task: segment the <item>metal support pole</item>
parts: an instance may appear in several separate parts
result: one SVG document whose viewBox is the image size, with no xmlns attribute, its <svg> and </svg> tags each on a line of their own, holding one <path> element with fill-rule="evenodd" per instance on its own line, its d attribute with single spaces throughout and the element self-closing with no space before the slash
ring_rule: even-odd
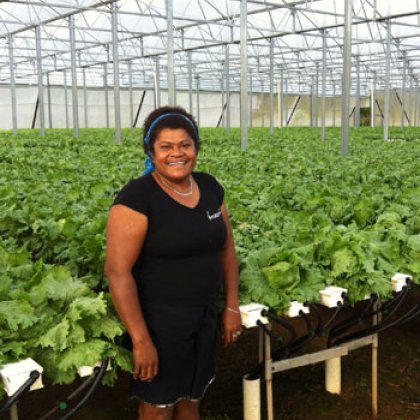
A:
<svg viewBox="0 0 420 420">
<path fill-rule="evenodd" d="M 375 114 L 376 100 L 376 73 L 373 73 L 371 83 L 371 105 L 370 103 L 371 111 L 371 127 L 374 127 L 375 125 L 375 118 L 376 112 Z"/>
<path fill-rule="evenodd" d="M 121 109 L 120 96 L 119 65 L 118 42 L 118 13 L 117 2 L 113 2 L 112 5 L 111 21 L 112 27 L 112 44 L 113 66 L 114 97 L 114 107 L 115 129 L 115 143 L 120 145 L 121 141 Z"/>
<path fill-rule="evenodd" d="M 311 77 L 311 108 L 310 106 L 311 114 L 311 127 L 316 127 L 316 122 L 315 124 L 316 116 L 315 110 L 316 106 L 315 103 L 316 99 L 315 92 L 315 77 L 313 74 Z"/>
<path fill-rule="evenodd" d="M 82 70 L 83 82 L 83 88 L 84 108 L 84 127 L 87 128 L 88 126 L 88 103 L 87 90 L 86 73 L 86 69 L 84 66 Z"/>
<path fill-rule="evenodd" d="M 53 127 L 52 122 L 52 117 L 51 98 L 51 89 L 50 84 L 49 73 L 46 74 L 47 84 L 47 89 L 48 111 L 48 123 L 49 128 L 51 128 Z"/>
<path fill-rule="evenodd" d="M 192 52 L 190 51 L 188 51 L 188 80 L 189 100 L 189 111 L 191 115 L 193 112 L 193 96 L 192 77 Z"/>
<path fill-rule="evenodd" d="M 286 71 L 286 77 L 284 80 L 284 101 L 283 99 L 284 107 L 284 121 L 286 128 L 288 125 L 288 74 Z"/>
<path fill-rule="evenodd" d="M 284 90 L 283 92 L 284 84 L 284 71 L 283 66 L 280 70 L 280 93 L 279 91 L 280 99 L 280 105 L 279 109 L 280 115 L 280 127 L 284 127 L 285 123 L 284 118 Z"/>
<path fill-rule="evenodd" d="M 42 62 L 41 47 L 41 43 L 40 26 L 35 26 L 36 44 L 37 68 L 38 90 L 39 110 L 40 132 L 40 136 L 45 136 L 45 117 L 44 110 L 43 87 L 43 75 Z"/>
<path fill-rule="evenodd" d="M 419 120 L 419 114 L 420 110 L 419 103 L 419 84 L 418 80 L 416 80 L 415 99 L 415 107 L 414 126 L 418 126 Z"/>
<path fill-rule="evenodd" d="M 200 128 L 200 93 L 199 95 L 200 89 L 200 80 L 198 75 L 196 75 L 196 112 L 197 124 Z"/>
<path fill-rule="evenodd" d="M 390 62 L 391 56 L 390 58 L 391 52 L 391 23 L 388 19 L 387 24 L 387 34 L 386 55 L 386 59 L 385 57 L 386 62 L 385 83 L 384 116 L 384 140 L 388 140 L 389 136 L 389 122 L 390 100 Z"/>
<path fill-rule="evenodd" d="M 411 127 L 414 127 L 414 121 L 415 107 L 414 96 L 416 91 L 415 89 L 414 80 L 412 77 L 411 81 L 410 98 L 410 119 L 409 123 Z"/>
<path fill-rule="evenodd" d="M 241 101 L 240 117 L 241 123 L 241 145 L 242 149 L 248 149 L 248 44 L 247 29 L 248 13 L 246 0 L 241 0 L 241 27 L 240 34 L 241 42 L 240 46 L 241 52 L 241 93 L 240 91 Z"/>
<path fill-rule="evenodd" d="M 379 335 L 375 334 L 372 344 L 372 412 L 373 418 L 377 418 L 378 412 L 378 336 Z M 380 315 L 378 311 L 380 304 L 379 302 L 376 302 L 373 307 L 374 314 L 373 317 L 373 325 L 377 325 L 380 321 Z"/>
<path fill-rule="evenodd" d="M 274 45 L 274 38 L 270 38 L 269 59 L 269 79 L 270 87 L 269 85 L 270 105 L 270 133 L 272 134 L 274 130 L 274 59 L 273 55 Z"/>
<path fill-rule="evenodd" d="M 355 121 L 355 127 L 360 127 L 360 105 L 361 101 L 360 96 L 360 57 L 356 55 L 356 95 L 355 114 L 355 118 L 354 123 Z"/>
<path fill-rule="evenodd" d="M 282 122 L 281 105 L 281 82 L 280 78 L 278 79 L 277 80 L 277 95 L 278 117 L 278 126 L 280 127 L 282 126 Z"/>
<path fill-rule="evenodd" d="M 133 104 L 134 104 L 133 97 L 133 87 L 132 62 L 131 60 L 127 62 L 128 73 L 129 91 L 129 101 L 130 113 L 129 111 L 130 119 L 130 127 L 132 130 L 133 126 L 133 119 L 134 115 Z"/>
<path fill-rule="evenodd" d="M 18 420 L 18 413 L 17 402 L 16 402 L 11 406 L 10 411 L 10 420 Z"/>
<path fill-rule="evenodd" d="M 221 96 L 221 123 L 222 127 L 225 127 L 225 120 L 224 116 L 225 104 L 225 96 L 224 87 L 224 83 L 223 74 L 220 80 Z"/>
<path fill-rule="evenodd" d="M 344 37 L 343 64 L 342 91 L 341 129 L 342 151 L 342 155 L 345 156 L 348 154 L 349 142 L 349 120 L 350 98 L 351 58 L 352 36 L 352 0 L 345 0 L 345 14 Z"/>
<path fill-rule="evenodd" d="M 175 106 L 175 88 L 174 65 L 174 36 L 173 13 L 173 0 L 166 0 L 167 26 L 167 75 L 168 97 L 168 106 Z"/>
<path fill-rule="evenodd" d="M 326 52 L 327 54 L 326 47 L 326 33 L 325 28 L 322 32 L 322 40 L 323 44 L 322 55 L 322 119 L 321 136 L 321 140 L 325 142 L 325 135 L 326 113 Z"/>
<path fill-rule="evenodd" d="M 404 56 L 403 61 L 403 77 L 402 84 L 401 113 L 401 128 L 403 128 L 405 124 L 404 123 L 405 116 L 406 100 L 406 86 L 407 66 L 407 62 Z"/>
<path fill-rule="evenodd" d="M 318 127 L 318 107 L 319 87 L 319 62 L 316 62 L 316 71 L 315 88 L 315 92 L 314 109 L 314 113 L 315 119 L 314 121 L 315 125 L 313 126 Z"/>
<path fill-rule="evenodd" d="M 68 17 L 69 29 L 71 53 L 71 63 L 72 85 L 72 99 L 73 121 L 73 127 L 74 137 L 77 138 L 79 137 L 79 127 L 78 104 L 77 76 L 76 67 L 75 35 L 74 16 L 72 15 Z"/>
<path fill-rule="evenodd" d="M 68 95 L 67 76 L 67 72 L 64 68 L 63 73 L 64 92 L 65 102 L 65 111 L 66 129 L 70 128 L 69 127 L 69 121 L 68 102 Z"/>
<path fill-rule="evenodd" d="M 333 120 L 332 124 L 334 128 L 336 125 L 336 85 L 334 80 L 332 84 L 333 88 L 333 99 L 332 97 L 333 105 L 332 103 L 333 107 L 332 111 L 333 115 Z"/>
<path fill-rule="evenodd" d="M 261 127 L 265 128 L 265 99 L 264 86 L 264 82 L 262 79 L 261 84 Z"/>
<path fill-rule="evenodd" d="M 161 99 L 160 78 L 160 61 L 159 56 L 156 56 L 155 59 L 154 83 L 155 99 L 155 108 L 159 108 L 161 105 Z"/>
<path fill-rule="evenodd" d="M 273 400 L 272 377 L 272 366 L 271 351 L 271 347 L 270 336 L 267 334 L 265 334 L 265 341 L 264 345 L 265 353 L 264 357 L 265 365 L 265 375 L 266 389 L 267 411 L 267 416 L 268 420 L 274 420 Z M 271 329 L 271 325 L 266 327 Z"/>
<path fill-rule="evenodd" d="M 249 90 L 249 128 L 252 128 L 253 124 L 253 76 L 252 71 L 250 71 L 249 76 L 250 76 L 250 80 L 249 85 L 250 85 Z M 247 133 L 245 134 L 248 134 L 248 130 Z M 243 147 L 246 148 L 247 146 Z M 242 135 L 241 138 L 243 138 Z"/>
<path fill-rule="evenodd" d="M 109 106 L 108 87 L 108 67 L 107 63 L 104 63 L 104 74 L 103 79 L 104 85 L 105 105 L 106 126 L 108 129 L 110 125 L 109 110 Z"/>
<path fill-rule="evenodd" d="M 12 120 L 13 134 L 16 135 L 17 133 L 17 104 L 16 95 L 15 72 L 14 58 L 13 49 L 13 37 L 9 33 L 8 38 L 8 46 L 9 58 L 10 80 L 11 97 L 12 107 Z"/>
<path fill-rule="evenodd" d="M 229 44 L 225 44 L 225 58 L 224 69 L 225 73 L 226 95 L 226 123 L 227 131 L 230 132 L 231 125 L 230 106 L 230 82 L 229 61 L 230 61 L 229 54 Z"/>
</svg>

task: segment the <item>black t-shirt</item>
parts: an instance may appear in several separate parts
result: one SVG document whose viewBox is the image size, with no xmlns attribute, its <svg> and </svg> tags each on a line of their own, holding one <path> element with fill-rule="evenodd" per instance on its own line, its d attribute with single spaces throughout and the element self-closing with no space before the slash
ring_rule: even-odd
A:
<svg viewBox="0 0 420 420">
<path fill-rule="evenodd" d="M 200 198 L 198 204 L 193 208 L 182 205 L 166 193 L 157 183 L 151 174 L 131 181 L 119 193 L 114 203 L 124 205 L 147 216 L 148 220 L 148 230 L 142 250 L 133 268 L 132 272 L 137 284 L 138 291 L 141 302 L 164 303 L 186 305 L 208 305 L 216 302 L 223 277 L 223 273 L 220 252 L 226 240 L 227 233 L 221 210 L 224 194 L 223 187 L 209 174 L 194 171 L 193 176 L 200 190 Z"/>
</svg>

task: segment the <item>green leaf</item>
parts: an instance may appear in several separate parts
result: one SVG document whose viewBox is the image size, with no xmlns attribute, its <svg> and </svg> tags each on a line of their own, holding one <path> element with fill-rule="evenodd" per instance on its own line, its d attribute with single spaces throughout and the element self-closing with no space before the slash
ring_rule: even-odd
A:
<svg viewBox="0 0 420 420">
<path fill-rule="evenodd" d="M 68 345 L 68 336 L 70 329 L 70 325 L 67 319 L 64 319 L 56 325 L 50 329 L 40 338 L 38 343 L 42 347 L 51 347 L 57 350 L 61 351 L 65 349 Z"/>
<path fill-rule="evenodd" d="M 357 267 L 357 260 L 355 256 L 351 250 L 347 248 L 343 248 L 333 253 L 331 259 L 332 270 L 331 273 L 334 277 L 338 277 L 342 274 L 352 274 L 356 271 Z"/>
<path fill-rule="evenodd" d="M 32 307 L 28 302 L 24 301 L 11 300 L 7 301 L 0 302 L 0 327 L 4 329 L 6 325 L 11 331 L 16 331 L 20 328 L 27 328 L 33 325 L 37 320 Z"/>
</svg>

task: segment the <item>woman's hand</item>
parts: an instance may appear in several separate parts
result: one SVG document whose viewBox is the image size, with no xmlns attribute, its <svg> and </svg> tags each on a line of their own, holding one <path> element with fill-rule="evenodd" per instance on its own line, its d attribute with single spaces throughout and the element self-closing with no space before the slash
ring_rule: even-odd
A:
<svg viewBox="0 0 420 420">
<path fill-rule="evenodd" d="M 223 316 L 223 337 L 224 345 L 227 346 L 235 342 L 239 337 L 242 331 L 241 318 L 239 308 L 225 308 Z"/>
<path fill-rule="evenodd" d="M 158 354 L 156 348 L 153 343 L 151 339 L 147 339 L 137 344 L 133 344 L 133 348 L 134 368 L 133 377 L 136 379 L 140 379 L 141 381 L 150 382 L 157 376 L 158 372 Z"/>
</svg>

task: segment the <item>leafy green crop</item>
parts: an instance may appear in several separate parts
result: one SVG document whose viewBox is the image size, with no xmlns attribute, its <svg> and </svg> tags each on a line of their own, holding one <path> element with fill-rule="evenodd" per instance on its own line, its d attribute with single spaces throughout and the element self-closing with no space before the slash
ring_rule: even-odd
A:
<svg viewBox="0 0 420 420">
<path fill-rule="evenodd" d="M 391 294 L 390 277 L 397 271 L 411 273 L 418 282 L 420 270 L 420 129 L 390 129 L 392 141 L 381 141 L 381 129 L 360 128 L 351 132 L 350 156 L 341 157 L 339 129 L 328 129 L 325 143 L 320 141 L 318 129 L 288 128 L 271 133 L 265 129 L 250 129 L 249 150 L 240 149 L 240 130 L 200 129 L 202 144 L 197 169 L 213 173 L 225 187 L 225 200 L 230 213 L 240 265 L 241 302 L 257 301 L 268 305 L 280 313 L 286 309 L 291 299 L 318 301 L 318 290 L 332 284 L 348 288 L 352 302 L 362 298 L 368 293 L 375 292 L 385 299 Z M 47 137 L 41 138 L 35 130 L 22 130 L 16 137 L 10 132 L 0 132 L 0 229 L 2 247 L 0 253 L 0 364 L 30 355 L 44 363 L 48 373 L 58 382 L 69 382 L 74 378 L 76 366 L 111 355 L 124 369 L 129 369 L 129 356 L 112 343 L 122 330 L 113 313 L 103 271 L 105 256 L 105 228 L 109 210 L 115 195 L 126 182 L 142 173 L 144 158 L 140 143 L 140 130 L 124 130 L 122 146 L 113 145 L 113 130 L 80 129 L 80 139 L 73 139 L 71 130 L 47 130 Z"/>
<path fill-rule="evenodd" d="M 29 357 L 33 358 L 44 367 L 44 372 L 56 383 L 70 383 L 75 379 L 78 367 L 85 365 L 93 365 L 98 361 L 108 358 L 112 358 L 114 369 L 107 376 L 106 381 L 112 382 L 115 378 L 116 365 L 126 370 L 131 370 L 131 354 L 114 343 L 114 339 L 122 334 L 123 328 L 112 311 L 107 297 L 102 293 L 96 294 L 82 281 L 72 277 L 68 269 L 62 266 L 50 266 L 43 264 L 41 259 L 34 263 L 30 261 L 28 252 L 9 252 L 0 245 L 0 365 Z"/>
</svg>

